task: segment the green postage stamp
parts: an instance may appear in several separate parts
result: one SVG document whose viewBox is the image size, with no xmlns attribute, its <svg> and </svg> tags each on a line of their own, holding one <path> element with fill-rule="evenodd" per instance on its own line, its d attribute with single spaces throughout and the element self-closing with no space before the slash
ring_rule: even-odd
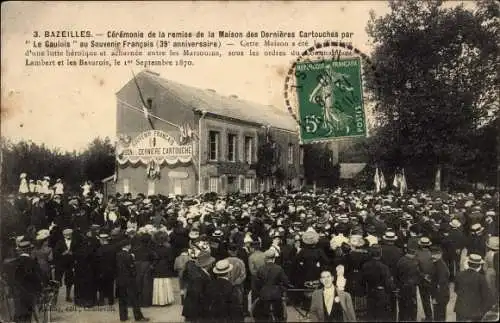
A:
<svg viewBox="0 0 500 323">
<path fill-rule="evenodd" d="M 366 136 L 366 128 L 361 75 L 361 62 L 359 58 L 348 58 L 348 59 L 320 61 L 314 62 L 301 62 L 297 63 L 295 72 L 298 103 L 301 126 L 301 142 L 306 143 L 314 141 L 331 140 L 337 138 Z"/>
</svg>

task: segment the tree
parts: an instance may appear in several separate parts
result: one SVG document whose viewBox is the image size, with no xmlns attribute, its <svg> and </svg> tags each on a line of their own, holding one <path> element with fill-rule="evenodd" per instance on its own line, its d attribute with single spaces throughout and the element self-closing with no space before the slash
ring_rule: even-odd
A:
<svg viewBox="0 0 500 323">
<path fill-rule="evenodd" d="M 109 138 L 107 137 L 103 139 L 99 138 L 94 139 L 89 145 L 86 151 L 82 155 L 83 170 L 85 178 L 95 183 L 100 183 L 101 180 L 113 174 L 115 170 L 115 153 L 114 146 Z"/>
<path fill-rule="evenodd" d="M 475 11 L 465 9 L 462 5 L 451 8 L 445 8 L 442 1 L 410 1 L 389 1 L 391 12 L 383 17 L 377 17 L 372 13 L 367 29 L 368 35 L 373 39 L 374 47 L 372 59 L 377 68 L 377 75 L 369 70 L 365 71 L 365 83 L 369 89 L 377 94 L 377 120 L 381 127 L 372 140 L 375 146 L 370 153 L 378 164 L 392 164 L 410 169 L 406 174 L 413 173 L 415 177 L 429 176 L 429 167 L 436 173 L 442 171 L 448 181 L 468 170 L 463 165 L 469 165 L 477 158 L 478 150 L 471 148 L 480 128 L 491 121 L 498 110 L 497 88 L 499 79 L 496 70 L 498 63 L 498 7 L 494 1 L 479 1 Z"/>
</svg>

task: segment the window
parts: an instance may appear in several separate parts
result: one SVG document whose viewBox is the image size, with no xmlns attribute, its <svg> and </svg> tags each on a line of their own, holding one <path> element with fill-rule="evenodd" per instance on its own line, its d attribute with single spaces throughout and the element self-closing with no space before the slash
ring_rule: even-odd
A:
<svg viewBox="0 0 500 323">
<path fill-rule="evenodd" d="M 218 184 L 219 178 L 217 177 L 210 177 L 209 184 L 209 192 L 213 192 L 218 193 Z"/>
<path fill-rule="evenodd" d="M 218 160 L 219 142 L 219 132 L 214 131 L 210 131 L 209 134 L 209 160 L 213 161 L 217 161 Z"/>
<path fill-rule="evenodd" d="M 299 157 L 299 164 L 302 166 L 304 162 L 304 150 L 303 146 L 300 146 L 299 151 L 300 156 Z"/>
<path fill-rule="evenodd" d="M 149 180 L 148 182 L 148 186 L 147 195 L 150 196 L 155 195 L 155 182 L 153 180 Z"/>
<path fill-rule="evenodd" d="M 245 137 L 244 148 L 244 161 L 249 164 L 253 163 L 252 162 L 253 152 L 253 138 L 251 137 Z"/>
<path fill-rule="evenodd" d="M 293 164 L 294 160 L 293 156 L 294 152 L 294 149 L 293 144 L 289 144 L 288 147 L 288 164 Z"/>
<path fill-rule="evenodd" d="M 228 137 L 228 161 L 235 162 L 237 158 L 236 159 L 237 152 L 236 154 L 237 148 L 237 136 L 233 134 L 229 134 Z"/>
<path fill-rule="evenodd" d="M 147 106 L 146 108 L 150 110 L 151 110 L 153 106 L 153 102 L 152 98 L 148 98 L 147 101 Z"/>
<path fill-rule="evenodd" d="M 123 193 L 125 194 L 129 193 L 130 189 L 129 188 L 129 179 L 123 179 Z"/>
<path fill-rule="evenodd" d="M 233 185 L 235 181 L 235 177 L 233 176 L 228 176 L 227 181 L 228 179 L 228 185 Z"/>
<path fill-rule="evenodd" d="M 246 178 L 245 181 L 245 188 L 244 192 L 247 193 L 252 193 L 253 187 L 252 188 L 253 179 L 251 178 Z"/>
</svg>

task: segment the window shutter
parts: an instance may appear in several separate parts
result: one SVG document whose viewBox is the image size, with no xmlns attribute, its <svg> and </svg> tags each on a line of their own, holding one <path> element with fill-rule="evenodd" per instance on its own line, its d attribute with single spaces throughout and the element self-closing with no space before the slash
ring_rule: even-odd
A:
<svg viewBox="0 0 500 323">
<path fill-rule="evenodd" d="M 207 157 L 206 159 L 207 161 L 210 160 L 210 150 L 211 152 L 210 146 L 211 148 L 210 143 L 211 133 L 212 132 L 208 131 L 206 150 L 206 157 Z M 207 188 L 208 190 L 208 187 Z"/>
<path fill-rule="evenodd" d="M 222 176 L 221 179 L 221 188 L 223 192 L 226 188 L 227 181 L 227 177 L 226 176 Z"/>
<path fill-rule="evenodd" d="M 240 191 L 243 192 L 244 192 L 245 188 L 245 178 L 242 176 L 240 176 Z"/>
<path fill-rule="evenodd" d="M 205 177 L 204 180 L 204 190 L 207 191 L 209 190 L 209 177 Z"/>
</svg>

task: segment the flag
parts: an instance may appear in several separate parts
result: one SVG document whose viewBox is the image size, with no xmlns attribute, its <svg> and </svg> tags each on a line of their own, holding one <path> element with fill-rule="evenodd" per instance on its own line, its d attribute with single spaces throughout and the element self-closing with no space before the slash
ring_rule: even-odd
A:
<svg viewBox="0 0 500 323">
<path fill-rule="evenodd" d="M 378 168 L 377 166 L 374 177 L 375 191 L 377 193 L 381 192 L 380 191 L 381 186 L 379 172 Z"/>
<path fill-rule="evenodd" d="M 400 194 L 403 195 L 407 190 L 407 183 L 406 181 L 404 169 L 402 169 L 402 173 L 400 177 Z"/>
<path fill-rule="evenodd" d="M 393 183 L 392 182 L 393 187 L 398 188 L 399 186 L 400 181 L 399 178 L 399 174 L 397 171 L 394 176 Z"/>
<path fill-rule="evenodd" d="M 382 171 L 380 170 L 379 180 L 380 182 L 380 189 L 382 190 L 386 188 L 387 187 L 385 179 Z"/>
</svg>

